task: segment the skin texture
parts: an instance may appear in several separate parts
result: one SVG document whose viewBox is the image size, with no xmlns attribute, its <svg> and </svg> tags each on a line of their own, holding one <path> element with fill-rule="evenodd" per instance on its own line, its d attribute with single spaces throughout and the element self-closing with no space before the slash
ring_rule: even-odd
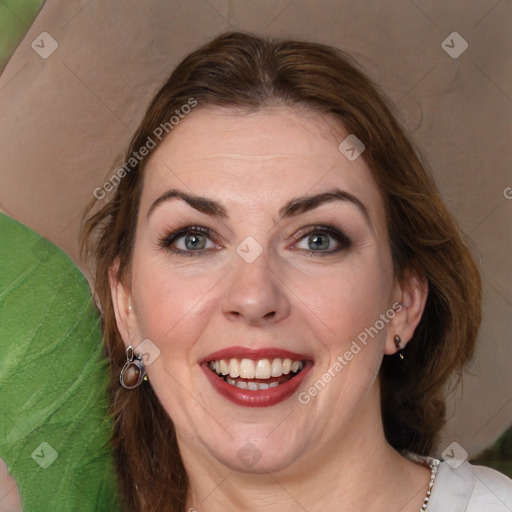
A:
<svg viewBox="0 0 512 512">
<path fill-rule="evenodd" d="M 427 294 L 426 283 L 413 276 L 400 285 L 394 278 L 383 202 L 369 169 L 361 157 L 351 163 L 337 148 L 347 134 L 334 118 L 286 107 L 267 108 L 247 115 L 223 109 L 210 107 L 195 109 L 154 152 L 146 169 L 129 282 L 119 283 L 113 267 L 111 282 L 118 325 L 126 346 L 149 339 L 161 352 L 147 370 L 150 383 L 175 425 L 181 452 L 191 483 L 190 507 L 210 511 L 225 510 L 227 505 L 246 510 L 297 510 L 298 503 L 307 510 L 419 510 L 427 489 L 429 470 L 398 455 L 386 442 L 382 428 L 377 373 L 383 356 L 396 353 L 393 336 L 399 333 L 403 345 L 409 341 L 421 317 Z M 352 341 L 396 304 L 401 303 L 400 312 L 306 405 L 300 404 L 296 394 L 280 404 L 264 408 L 246 408 L 230 402 L 215 392 L 198 363 L 211 352 L 237 345 L 252 348 L 277 347 L 309 355 L 315 364 L 298 391 L 308 390 L 350 347 Z M 292 198 L 324 192 L 339 187 L 359 199 L 368 215 L 351 201 L 331 201 L 305 213 L 278 221 L 278 210 Z M 172 253 L 158 243 L 172 231 L 190 225 L 211 228 L 213 236 L 199 235 L 206 244 L 202 253 L 190 256 Z M 229 217 L 217 219 L 197 211 L 178 198 L 163 202 L 147 217 L 152 203 L 171 187 L 221 202 Z M 303 229 L 326 224 L 334 225 L 351 240 L 347 247 L 328 237 L 329 246 L 319 251 Z M 249 264 L 235 252 L 238 245 L 249 235 L 262 247 L 262 254 Z M 237 454 L 248 442 L 254 445 L 260 460 L 249 468 Z M 173 244 L 185 251 L 184 237 Z"/>
<path fill-rule="evenodd" d="M 22 512 L 21 500 L 16 483 L 13 477 L 8 473 L 7 466 L 2 458 L 0 458 L 0 510 L 3 512 Z"/>
</svg>

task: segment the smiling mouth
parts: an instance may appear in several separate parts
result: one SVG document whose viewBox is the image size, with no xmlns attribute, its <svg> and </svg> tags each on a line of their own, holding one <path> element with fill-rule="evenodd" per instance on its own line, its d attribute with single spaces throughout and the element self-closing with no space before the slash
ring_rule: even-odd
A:
<svg viewBox="0 0 512 512">
<path fill-rule="evenodd" d="M 289 381 L 299 374 L 304 369 L 304 361 L 287 358 L 268 358 L 255 360 L 246 358 L 232 358 L 230 359 L 222 359 L 209 361 L 208 366 L 211 372 L 215 374 L 229 384 L 240 389 L 252 391 L 263 390 L 276 387 Z"/>
</svg>

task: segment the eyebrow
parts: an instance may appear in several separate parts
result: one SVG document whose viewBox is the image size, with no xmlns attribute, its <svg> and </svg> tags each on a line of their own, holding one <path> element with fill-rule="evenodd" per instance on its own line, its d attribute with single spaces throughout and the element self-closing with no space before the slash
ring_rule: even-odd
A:
<svg viewBox="0 0 512 512">
<path fill-rule="evenodd" d="M 364 204 L 355 195 L 337 188 L 336 188 L 331 190 L 314 195 L 304 196 L 293 198 L 280 208 L 278 221 L 298 215 L 314 209 L 326 203 L 334 201 L 344 201 L 349 202 L 357 206 L 371 227 L 372 225 L 368 211 Z M 208 198 L 195 195 L 176 189 L 170 189 L 157 198 L 150 207 L 147 214 L 147 219 L 161 205 L 170 200 L 177 198 L 182 200 L 190 206 L 200 212 L 210 216 L 221 218 L 228 218 L 227 210 L 218 201 Z"/>
</svg>

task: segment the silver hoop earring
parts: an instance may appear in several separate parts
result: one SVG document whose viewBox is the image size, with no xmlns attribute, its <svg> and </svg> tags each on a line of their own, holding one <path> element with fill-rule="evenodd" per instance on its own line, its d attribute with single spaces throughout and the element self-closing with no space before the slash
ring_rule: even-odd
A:
<svg viewBox="0 0 512 512">
<path fill-rule="evenodd" d="M 135 356 L 132 344 L 126 350 L 127 361 L 122 368 L 119 381 L 122 387 L 126 389 L 134 389 L 141 385 L 143 380 L 147 380 L 145 368 L 142 360 L 139 356 Z"/>
</svg>

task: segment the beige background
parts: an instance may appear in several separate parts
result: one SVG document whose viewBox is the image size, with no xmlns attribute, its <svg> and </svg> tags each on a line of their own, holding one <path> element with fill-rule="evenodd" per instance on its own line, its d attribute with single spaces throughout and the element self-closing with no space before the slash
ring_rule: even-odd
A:
<svg viewBox="0 0 512 512">
<path fill-rule="evenodd" d="M 457 216 L 480 263 L 485 287 L 485 316 L 478 355 L 471 376 L 465 377 L 463 398 L 454 397 L 449 421 L 439 453 L 454 440 L 474 456 L 512 424 L 512 344 L 510 336 L 512 329 L 512 253 L 511 218 L 512 209 L 511 136 L 512 113 L 511 54 L 512 1 L 508 0 L 438 1 L 423 0 L 270 1 L 212 0 L 165 1 L 49 0 L 0 77 L 0 207 L 62 248 L 78 263 L 77 235 L 81 213 L 96 187 L 102 184 L 117 155 L 123 152 L 152 94 L 183 56 L 218 33 L 235 28 L 266 35 L 296 38 L 331 44 L 352 52 L 391 98 L 434 171 L 446 201 Z M 54 53 L 44 60 L 30 46 L 47 31 L 60 45 Z M 470 46 L 455 60 L 440 45 L 455 30 Z"/>
</svg>

